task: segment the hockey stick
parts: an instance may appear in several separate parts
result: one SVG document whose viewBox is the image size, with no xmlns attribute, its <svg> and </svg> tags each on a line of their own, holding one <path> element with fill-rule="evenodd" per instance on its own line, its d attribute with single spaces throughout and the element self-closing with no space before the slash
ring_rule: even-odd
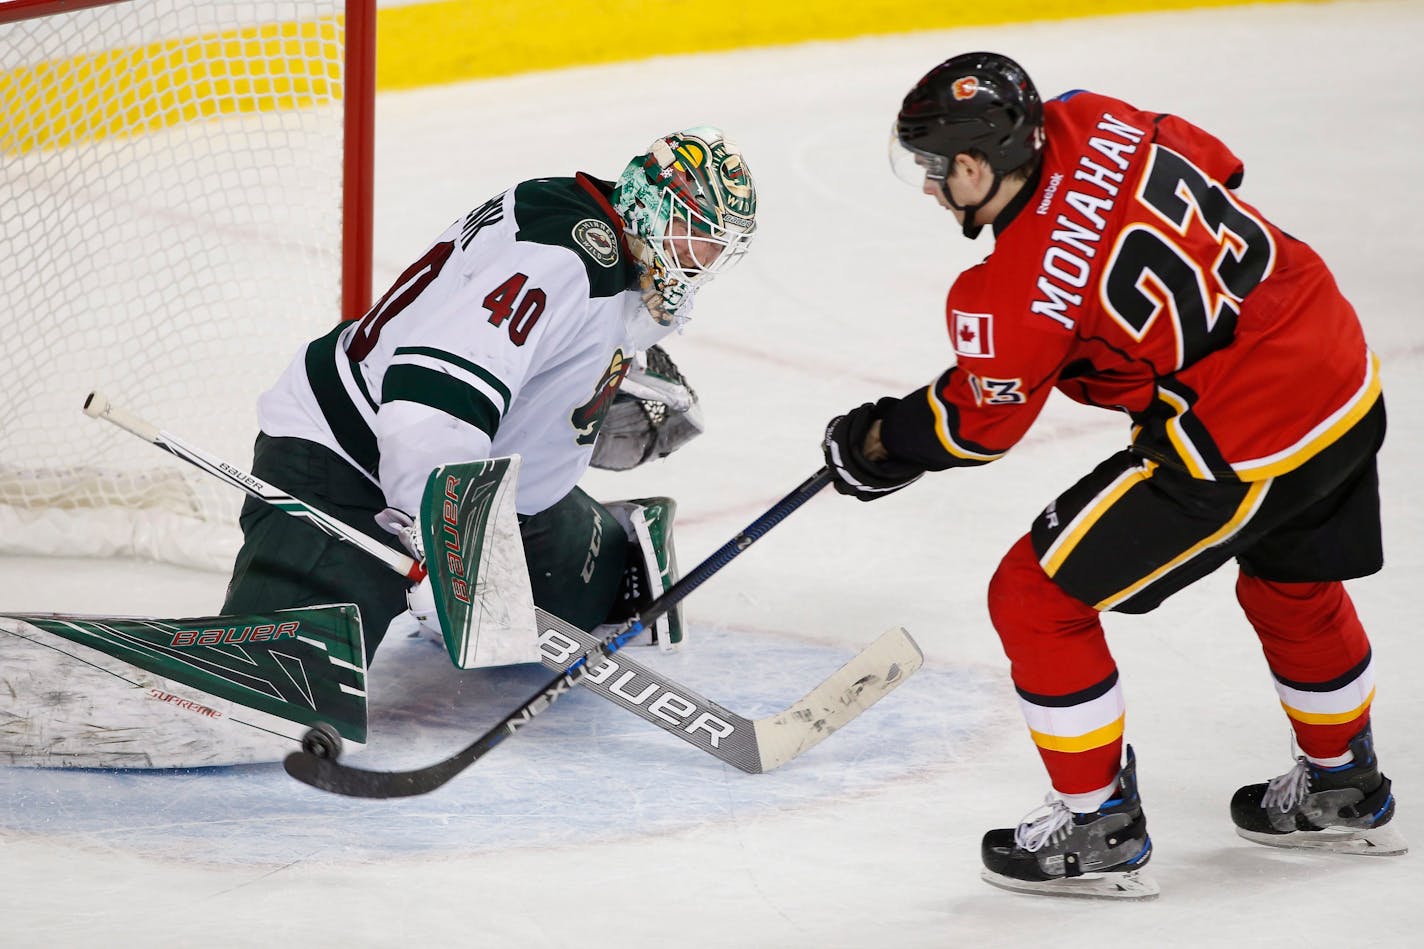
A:
<svg viewBox="0 0 1424 949">
<path fill-rule="evenodd" d="M 143 419 L 112 405 L 102 393 L 94 391 L 87 396 L 82 409 L 88 416 L 105 420 L 186 461 L 255 498 L 266 502 L 294 517 L 306 521 L 333 538 L 354 545 L 414 582 L 424 579 L 426 572 L 421 564 L 318 509 L 266 483 L 231 464 L 189 445 L 170 433 L 159 429 Z"/>
<path fill-rule="evenodd" d="M 304 782 L 339 793 L 384 797 L 423 793 L 439 786 L 525 724 L 579 680 L 606 698 L 749 774 L 769 771 L 819 743 L 910 676 L 924 662 L 919 648 L 903 629 L 891 629 L 798 702 L 783 711 L 754 721 L 745 719 L 621 655 L 615 665 L 606 658 L 827 484 L 830 474 L 823 468 L 686 576 L 605 642 L 538 610 L 544 663 L 562 674 L 493 729 L 500 737 L 488 742 L 489 734 L 447 761 L 406 775 L 434 772 L 426 778 L 410 779 L 393 791 L 390 780 L 403 776 L 348 768 L 325 758 L 338 752 L 336 736 L 317 734 L 286 761 L 287 770 Z M 291 515 L 306 520 L 330 536 L 354 544 L 413 581 L 423 577 L 423 567 L 415 561 L 238 468 L 184 443 L 181 439 L 113 406 L 97 391 L 85 399 L 85 413 L 114 424 Z M 634 676 L 652 684 L 631 692 L 627 686 Z M 589 670 L 590 660 L 600 655 L 606 659 Z M 573 655 L 580 657 L 567 668 L 563 667 Z"/>
<path fill-rule="evenodd" d="M 583 634 L 594 645 L 523 703 L 459 752 L 437 763 L 412 770 L 389 772 L 361 770 L 306 750 L 289 755 L 284 764 L 289 774 L 309 785 L 343 795 L 372 798 L 417 796 L 439 788 L 521 729 L 596 670 L 602 670 L 621 646 L 644 629 L 644 623 L 656 620 L 827 484 L 831 475 L 823 468 L 734 537 L 612 634 L 602 640 Z M 819 741 L 843 721 L 828 725 L 823 717 L 813 723 L 796 717 L 802 709 L 834 714 L 837 706 L 853 709 L 848 719 L 870 704 L 859 706 L 860 695 L 868 686 L 878 683 L 880 695 L 894 687 L 919 665 L 920 653 L 911 640 L 915 659 L 902 663 L 892 662 L 884 672 L 860 674 L 861 667 L 855 660 L 795 706 L 775 718 L 793 722 L 793 729 L 807 743 L 782 750 L 785 761 Z M 909 638 L 903 631 L 892 631 L 867 650 L 873 662 Z"/>
</svg>

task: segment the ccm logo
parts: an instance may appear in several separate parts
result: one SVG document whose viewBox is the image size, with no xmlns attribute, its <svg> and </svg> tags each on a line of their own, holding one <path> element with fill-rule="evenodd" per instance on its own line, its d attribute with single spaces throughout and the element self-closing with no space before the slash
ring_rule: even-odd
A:
<svg viewBox="0 0 1424 949">
<path fill-rule="evenodd" d="M 722 740 L 733 735 L 735 726 L 705 711 L 699 711 L 696 705 L 632 670 L 624 669 L 615 657 L 606 657 L 599 665 L 592 667 L 584 678 L 587 682 L 604 685 L 611 694 L 631 706 L 643 707 L 654 717 L 689 734 L 704 733 L 711 747 L 716 748 Z M 588 649 L 556 629 L 547 628 L 542 631 L 539 642 L 541 654 L 546 661 L 565 669 Z"/>
</svg>

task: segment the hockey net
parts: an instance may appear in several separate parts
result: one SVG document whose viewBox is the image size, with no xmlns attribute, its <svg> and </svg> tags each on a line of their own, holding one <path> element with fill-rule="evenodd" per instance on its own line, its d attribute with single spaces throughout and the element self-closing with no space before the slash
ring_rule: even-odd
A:
<svg viewBox="0 0 1424 949">
<path fill-rule="evenodd" d="M 250 465 L 256 401 L 306 341 L 369 304 L 371 120 L 375 0 L 10 0 L 0 5 L 0 321 L 0 552 L 145 557 L 224 569 L 232 564 L 241 494 L 124 433 L 86 418 L 80 408 L 91 388 L 243 468 Z"/>
</svg>

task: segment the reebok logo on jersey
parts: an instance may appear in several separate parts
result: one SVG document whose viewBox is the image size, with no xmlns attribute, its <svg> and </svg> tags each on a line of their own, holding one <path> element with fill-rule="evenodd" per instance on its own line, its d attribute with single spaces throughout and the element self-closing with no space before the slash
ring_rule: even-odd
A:
<svg viewBox="0 0 1424 949">
<path fill-rule="evenodd" d="M 618 247 L 617 238 L 611 227 L 604 222 L 594 219 L 583 219 L 574 226 L 572 233 L 575 242 L 589 254 L 597 263 L 606 268 L 614 267 L 618 261 Z"/>
<path fill-rule="evenodd" d="M 992 331 L 992 314 L 976 314 L 952 310 L 954 347 L 957 354 L 968 357 L 994 357 L 994 350 Z"/>
</svg>

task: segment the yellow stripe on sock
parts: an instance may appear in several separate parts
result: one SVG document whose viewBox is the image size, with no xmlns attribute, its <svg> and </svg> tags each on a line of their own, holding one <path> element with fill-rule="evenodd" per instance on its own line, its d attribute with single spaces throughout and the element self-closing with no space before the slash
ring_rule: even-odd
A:
<svg viewBox="0 0 1424 949">
<path fill-rule="evenodd" d="M 1076 736 L 1062 736 L 1052 735 L 1030 729 L 1031 736 L 1037 746 L 1046 750 L 1072 753 L 1089 751 L 1109 744 L 1121 738 L 1124 731 L 1125 714 L 1107 725 L 1084 734 Z"/>
<path fill-rule="evenodd" d="M 1372 703 L 1376 691 L 1372 688 L 1365 701 L 1350 711 L 1335 713 L 1329 713 L 1307 712 L 1293 707 L 1282 701 L 1282 707 L 1291 719 L 1308 725 L 1335 725 L 1347 723 L 1366 714 Z"/>
</svg>

